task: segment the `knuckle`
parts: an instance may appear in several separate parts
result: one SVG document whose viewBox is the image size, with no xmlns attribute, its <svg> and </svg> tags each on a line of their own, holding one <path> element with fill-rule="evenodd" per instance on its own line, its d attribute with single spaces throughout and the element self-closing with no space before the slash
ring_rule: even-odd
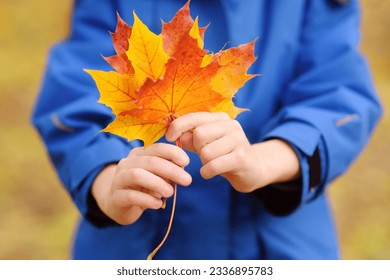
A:
<svg viewBox="0 0 390 280">
<path fill-rule="evenodd" d="M 148 157 L 146 161 L 147 166 L 152 167 L 150 168 L 154 168 L 159 167 L 160 163 L 160 159 L 158 157 L 152 156 L 150 157 Z"/>
<path fill-rule="evenodd" d="M 128 157 L 132 157 L 137 155 L 140 150 L 144 148 L 139 147 L 135 147 L 137 148 L 134 148 L 129 152 Z"/>
<path fill-rule="evenodd" d="M 166 144 L 162 143 L 158 143 L 153 145 L 153 150 L 154 148 L 155 153 L 159 154 L 163 152 L 167 147 L 166 148 Z"/>
<path fill-rule="evenodd" d="M 240 123 L 236 120 L 232 120 L 231 123 L 233 128 L 236 129 L 242 130 L 242 127 Z"/>
<path fill-rule="evenodd" d="M 126 200 L 123 201 L 125 201 L 125 205 L 121 205 L 124 207 L 126 206 L 127 207 L 134 205 L 135 205 L 135 200 L 136 202 L 137 198 L 136 192 L 132 191 L 128 191 L 127 194 Z"/>
<path fill-rule="evenodd" d="M 140 168 L 133 168 L 128 171 L 129 180 L 136 182 L 141 182 L 144 176 L 144 170 Z"/>
<path fill-rule="evenodd" d="M 208 162 L 212 159 L 210 155 L 210 152 L 208 146 L 206 146 L 202 148 L 199 154 L 199 156 L 203 162 Z"/>
<path fill-rule="evenodd" d="M 127 158 L 124 158 L 120 160 L 117 165 L 119 169 L 120 168 L 121 168 L 127 165 Z"/>
<path fill-rule="evenodd" d="M 124 170 L 132 167 L 133 165 L 134 160 L 127 158 L 122 158 L 122 160 L 121 158 L 117 164 L 117 169 L 116 169 L 117 171 L 122 170 Z"/>
<path fill-rule="evenodd" d="M 229 115 L 225 112 L 219 112 L 217 113 L 219 117 L 223 120 L 229 120 L 231 119 Z"/>
<path fill-rule="evenodd" d="M 190 113 L 187 114 L 187 115 L 190 120 L 195 120 L 197 116 L 198 115 L 201 113 L 192 112 Z"/>
<path fill-rule="evenodd" d="M 194 141 L 200 141 L 205 138 L 206 134 L 205 130 L 201 127 L 198 127 L 194 129 L 193 133 L 193 137 Z"/>
<path fill-rule="evenodd" d="M 245 160 L 247 156 L 245 150 L 241 148 L 237 148 L 234 154 L 235 154 L 235 160 L 238 164 L 242 164 Z"/>
</svg>

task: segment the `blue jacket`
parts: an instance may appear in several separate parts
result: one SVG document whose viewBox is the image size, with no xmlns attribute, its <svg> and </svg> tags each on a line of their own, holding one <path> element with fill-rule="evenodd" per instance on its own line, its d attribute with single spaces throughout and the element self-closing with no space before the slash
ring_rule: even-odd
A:
<svg viewBox="0 0 390 280">
<path fill-rule="evenodd" d="M 210 25 L 206 33 L 205 48 L 215 52 L 228 43 L 228 47 L 249 42 L 258 37 L 256 54 L 259 58 L 249 72 L 262 74 L 252 80 L 235 96 L 237 106 L 251 109 L 237 117 L 252 144 L 270 138 L 281 138 L 291 143 L 300 157 L 302 176 L 301 181 L 269 186 L 249 194 L 238 193 L 221 177 L 206 181 L 199 176 L 200 162 L 196 155 L 190 154 L 191 163 L 187 170 L 193 175 L 193 184 L 187 188 L 179 188 L 177 210 L 172 230 L 167 242 L 155 257 L 163 259 L 335 259 L 339 257 L 338 245 L 331 213 L 325 194 L 326 186 L 335 178 L 343 173 L 365 146 L 381 114 L 381 106 L 375 93 L 366 63 L 358 52 L 360 4 L 352 0 L 345 5 L 337 4 L 335 0 L 281 0 L 277 1 L 257 0 L 191 0 L 191 12 L 193 16 L 200 15 L 200 25 Z M 108 31 L 115 31 L 116 11 L 132 26 L 132 10 L 156 33 L 161 32 L 161 19 L 167 22 L 186 1 L 182 0 L 159 1 L 155 0 L 130 1 L 94 0 L 79 0 L 75 2 L 71 31 L 68 38 L 54 46 L 50 52 L 44 81 L 33 115 L 33 122 L 45 142 L 48 152 L 62 182 L 82 214 L 75 238 L 72 258 L 80 259 L 144 259 L 161 240 L 168 224 L 170 209 L 154 211 L 149 210 L 132 226 L 119 226 L 105 216 L 98 208 L 90 193 L 91 183 L 101 168 L 126 156 L 132 147 L 140 145 L 138 141 L 128 142 L 116 136 L 98 132 L 114 119 L 111 110 L 97 102 L 99 94 L 93 81 L 82 69 L 111 70 L 100 54 L 107 56 L 115 54 Z"/>
</svg>

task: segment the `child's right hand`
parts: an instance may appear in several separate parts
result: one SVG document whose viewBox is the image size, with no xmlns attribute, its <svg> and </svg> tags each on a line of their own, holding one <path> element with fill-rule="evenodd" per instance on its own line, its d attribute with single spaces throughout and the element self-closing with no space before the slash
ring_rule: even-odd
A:
<svg viewBox="0 0 390 280">
<path fill-rule="evenodd" d="M 132 224 L 139 218 L 146 209 L 159 209 L 162 205 L 162 197 L 166 198 L 173 195 L 173 188 L 171 183 L 187 186 L 191 183 L 192 179 L 190 175 L 182 168 L 189 164 L 189 158 L 182 148 L 169 144 L 158 143 L 145 148 L 135 148 L 129 153 L 128 157 L 123 159 L 117 164 L 109 165 L 102 170 L 96 178 L 92 186 L 92 193 L 101 210 L 109 217 L 118 223 L 124 225 Z"/>
</svg>

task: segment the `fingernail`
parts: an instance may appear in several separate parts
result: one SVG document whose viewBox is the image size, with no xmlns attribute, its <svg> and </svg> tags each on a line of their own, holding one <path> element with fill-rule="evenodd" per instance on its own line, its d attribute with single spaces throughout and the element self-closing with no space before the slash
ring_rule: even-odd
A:
<svg viewBox="0 0 390 280">
<path fill-rule="evenodd" d="M 173 193 L 173 191 L 171 187 L 167 187 L 166 189 L 165 187 L 164 193 L 164 197 L 170 197 Z"/>
<path fill-rule="evenodd" d="M 181 175 L 180 180 L 181 184 L 184 185 L 188 185 L 190 184 L 192 180 L 191 176 L 187 173 L 183 173 L 185 174 Z"/>
<path fill-rule="evenodd" d="M 179 165 L 183 166 L 187 166 L 189 163 L 189 158 L 184 156 L 182 157 L 180 157 L 179 160 Z"/>
</svg>

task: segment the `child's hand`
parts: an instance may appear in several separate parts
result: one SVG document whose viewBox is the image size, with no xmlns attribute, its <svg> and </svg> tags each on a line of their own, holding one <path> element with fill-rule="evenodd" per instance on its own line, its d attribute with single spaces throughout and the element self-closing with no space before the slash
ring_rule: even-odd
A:
<svg viewBox="0 0 390 280">
<path fill-rule="evenodd" d="M 300 176 L 300 170 L 299 161 L 296 154 L 289 144 L 281 140 L 276 139 L 253 145 L 250 144 L 240 124 L 224 113 L 213 113 L 202 112 L 198 113 L 190 113 L 174 120 L 167 131 L 166 137 L 168 141 L 174 141 L 180 137 L 182 146 L 187 149 L 195 152 L 200 156 L 203 166 L 200 171 L 203 178 L 208 179 L 220 175 L 227 179 L 236 190 L 242 192 L 249 192 L 273 183 L 287 181 L 295 179 Z"/>
<path fill-rule="evenodd" d="M 191 183 L 192 177 L 182 168 L 189 164 L 189 159 L 186 153 L 180 148 L 171 144 L 159 144 L 155 144 L 147 148 L 135 148 L 129 153 L 128 157 L 122 160 L 116 165 L 111 165 L 102 170 L 96 179 L 92 187 L 92 193 L 101 209 L 105 214 L 118 223 L 124 225 L 134 223 L 142 214 L 147 209 L 159 209 L 162 205 L 162 198 L 172 197 L 173 191 L 172 182 L 183 186 L 187 186 Z"/>
</svg>

